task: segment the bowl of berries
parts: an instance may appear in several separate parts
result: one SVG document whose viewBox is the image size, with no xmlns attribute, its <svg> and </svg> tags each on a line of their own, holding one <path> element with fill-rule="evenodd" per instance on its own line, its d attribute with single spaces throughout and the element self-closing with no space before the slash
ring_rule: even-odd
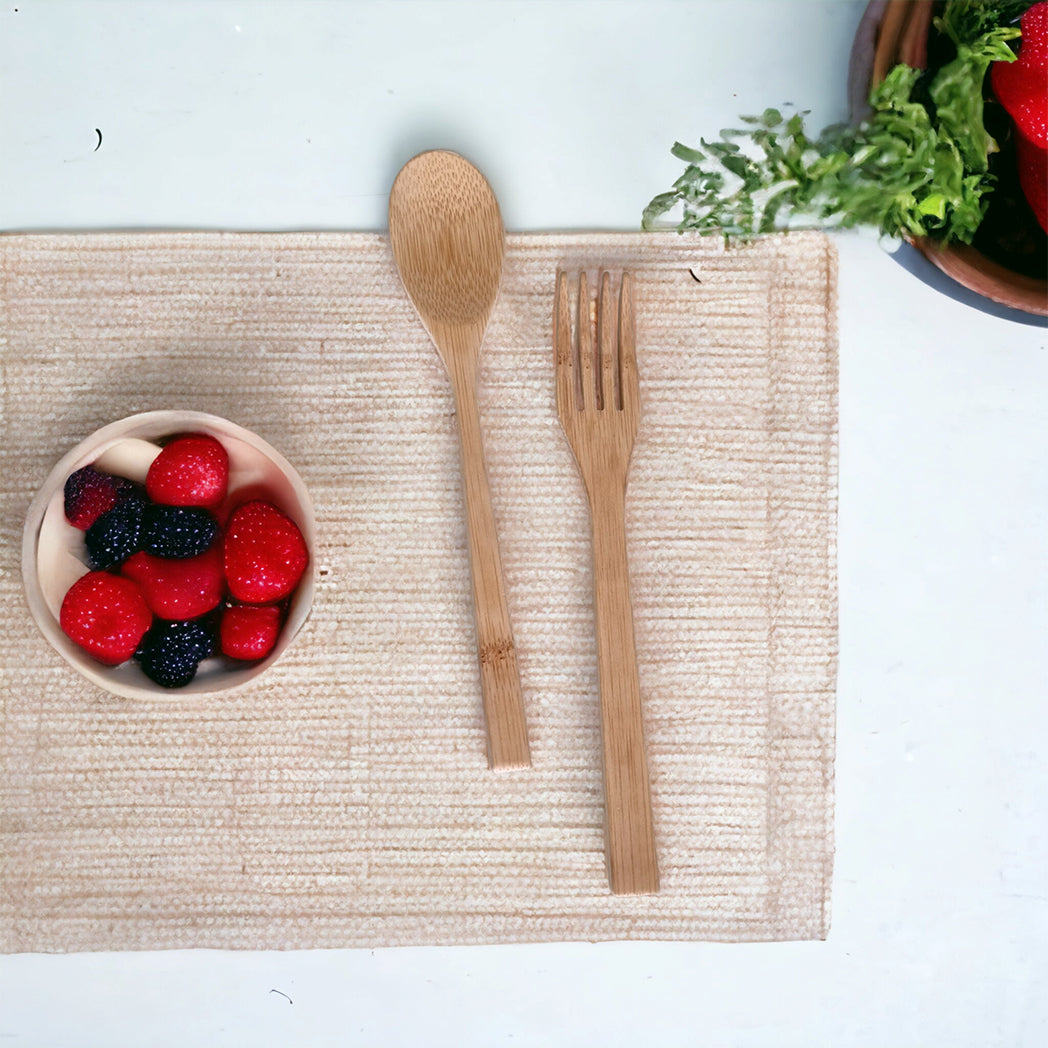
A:
<svg viewBox="0 0 1048 1048">
<path fill-rule="evenodd" d="M 118 697 L 170 698 L 174 693 L 215 693 L 244 685 L 266 670 L 290 644 L 308 616 L 313 596 L 314 513 L 306 487 L 292 465 L 264 440 L 228 420 L 196 411 L 157 411 L 132 416 L 98 430 L 59 461 L 30 506 L 23 535 L 23 576 L 29 609 L 46 639 L 82 675 Z"/>
</svg>

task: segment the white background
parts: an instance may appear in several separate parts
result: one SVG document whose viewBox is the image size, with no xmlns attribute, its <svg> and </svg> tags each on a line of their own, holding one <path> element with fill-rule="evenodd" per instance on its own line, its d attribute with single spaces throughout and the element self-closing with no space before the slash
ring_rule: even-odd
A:
<svg viewBox="0 0 1048 1048">
<path fill-rule="evenodd" d="M 840 236 L 840 668 L 833 926 L 827 943 L 748 945 L 628 943 L 258 954 L 195 952 L 0 957 L 0 1045 L 562 1045 L 977 1047 L 1048 1045 L 1048 356 L 1044 326 L 991 315 L 927 285 L 919 259 L 892 257 L 874 238 Z M 847 56 L 863 5 L 841 1 L 639 2 L 117 3 L 4 0 L 0 9 L 0 230 L 113 228 L 384 229 L 387 190 L 399 166 L 419 149 L 440 146 L 465 152 L 491 179 L 510 231 L 637 228 L 643 205 L 680 173 L 669 146 L 737 124 L 737 116 L 789 101 L 810 109 L 815 127 L 845 118 Z"/>
</svg>

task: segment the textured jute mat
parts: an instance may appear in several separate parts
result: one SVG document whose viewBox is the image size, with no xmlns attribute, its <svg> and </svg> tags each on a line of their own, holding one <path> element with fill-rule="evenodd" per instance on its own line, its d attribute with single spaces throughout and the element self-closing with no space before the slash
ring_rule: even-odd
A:
<svg viewBox="0 0 1048 1048">
<path fill-rule="evenodd" d="M 836 652 L 836 261 L 821 235 L 778 236 L 743 249 L 674 234 L 510 235 L 502 292 L 481 366 L 481 414 L 529 722 L 533 769 L 495 774 L 486 768 L 453 405 L 444 371 L 401 288 L 385 236 L 358 234 L 136 234 L 0 237 L 2 376 L 0 630 L 0 951 L 186 948 L 288 948 L 623 939 L 777 940 L 825 937 L 829 915 Z M 311 619 L 283 659 L 255 683 L 222 698 L 116 699 L 80 678 L 42 639 L 28 613 L 20 577 L 21 530 L 29 501 L 59 457 L 101 425 L 139 411 L 175 407 L 210 411 L 255 431 L 293 461 L 309 486 L 318 512 L 317 593 Z M 634 271 L 643 414 L 628 498 L 629 550 L 662 886 L 658 897 L 612 897 L 603 866 L 601 767 L 588 520 L 581 484 L 554 412 L 551 323 L 555 272 L 605 265 Z"/>
</svg>

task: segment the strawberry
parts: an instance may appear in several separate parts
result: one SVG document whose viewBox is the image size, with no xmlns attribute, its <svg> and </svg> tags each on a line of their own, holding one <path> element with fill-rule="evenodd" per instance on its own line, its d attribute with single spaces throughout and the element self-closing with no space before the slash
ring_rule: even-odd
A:
<svg viewBox="0 0 1048 1048">
<path fill-rule="evenodd" d="M 282 613 L 280 607 L 273 605 L 240 605 L 227 607 L 222 617 L 219 634 L 221 650 L 224 655 L 239 660 L 259 660 L 268 655 L 275 645 L 281 626 Z"/>
<path fill-rule="evenodd" d="M 64 488 L 64 509 L 66 518 L 74 527 L 85 531 L 102 515 L 115 507 L 122 497 L 132 486 L 129 481 L 102 472 L 89 465 L 74 472 L 67 478 Z"/>
<path fill-rule="evenodd" d="M 210 549 L 195 557 L 180 559 L 160 558 L 144 552 L 136 553 L 123 564 L 122 573 L 139 584 L 145 600 L 152 612 L 162 619 L 179 620 L 196 618 L 215 608 L 222 599 L 224 592 L 222 546 L 217 543 Z"/>
<path fill-rule="evenodd" d="M 162 449 L 149 468 L 146 479 L 147 493 L 155 502 L 179 506 L 197 506 L 209 508 L 219 505 L 225 497 L 228 485 L 229 459 L 226 450 L 218 440 L 205 434 L 187 434 L 175 438 Z"/>
<path fill-rule="evenodd" d="M 292 520 L 271 503 L 256 500 L 244 504 L 235 510 L 227 525 L 224 544 L 225 573 L 230 592 L 237 601 L 254 604 L 269 603 L 282 600 L 293 591 L 304 573 L 309 560 L 308 548 L 301 532 Z"/>
<path fill-rule="evenodd" d="M 1021 42 L 1017 57 L 1013 62 L 995 62 L 991 68 L 991 84 L 998 98 L 1013 120 L 1016 128 L 1016 157 L 1019 169 L 1020 184 L 1040 226 L 1048 233 L 1048 2 L 1043 0 L 1027 8 L 1021 19 Z"/>
<path fill-rule="evenodd" d="M 137 584 L 130 579 L 101 571 L 95 571 L 82 576 L 67 591 L 60 608 L 60 625 L 65 634 L 102 664 L 113 666 L 123 663 L 134 654 L 143 636 L 152 624 L 153 616 Z"/>
</svg>

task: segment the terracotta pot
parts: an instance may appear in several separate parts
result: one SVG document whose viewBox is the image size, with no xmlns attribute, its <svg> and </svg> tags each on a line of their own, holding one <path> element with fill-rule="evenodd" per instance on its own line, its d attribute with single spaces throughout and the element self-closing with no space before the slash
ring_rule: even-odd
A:
<svg viewBox="0 0 1048 1048">
<path fill-rule="evenodd" d="M 860 23 L 853 46 L 849 72 L 849 102 L 852 119 L 857 121 L 869 113 L 867 100 L 871 87 L 881 82 L 894 64 L 903 63 L 915 68 L 924 68 L 927 63 L 929 34 L 936 5 L 932 0 L 871 0 Z M 1041 316 L 1048 316 L 1048 276 L 1037 278 L 1010 269 L 971 246 L 960 244 L 945 245 L 931 238 L 915 238 L 912 245 L 937 268 L 959 284 L 978 295 L 1004 306 Z"/>
</svg>

